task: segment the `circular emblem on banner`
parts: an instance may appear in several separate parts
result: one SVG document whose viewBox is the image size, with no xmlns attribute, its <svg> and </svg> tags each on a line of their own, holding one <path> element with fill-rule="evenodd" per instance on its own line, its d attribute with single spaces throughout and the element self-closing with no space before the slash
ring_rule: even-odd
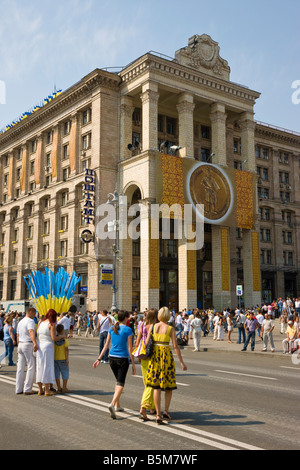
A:
<svg viewBox="0 0 300 470">
<path fill-rule="evenodd" d="M 86 230 L 82 232 L 81 236 L 81 240 L 85 243 L 91 243 L 93 241 L 94 237 L 93 233 L 89 230 Z"/>
<path fill-rule="evenodd" d="M 190 178 L 190 187 L 189 189 L 192 200 L 194 204 L 202 204 L 204 207 L 204 216 L 207 222 L 216 222 L 224 217 L 230 209 L 231 203 L 231 192 L 229 183 L 227 179 L 220 169 L 212 165 L 204 164 L 195 169 Z"/>
</svg>

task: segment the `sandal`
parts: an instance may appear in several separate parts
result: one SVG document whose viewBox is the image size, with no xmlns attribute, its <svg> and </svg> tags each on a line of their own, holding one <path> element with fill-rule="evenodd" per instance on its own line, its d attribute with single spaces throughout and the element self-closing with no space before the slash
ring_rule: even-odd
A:
<svg viewBox="0 0 300 470">
<path fill-rule="evenodd" d="M 161 425 L 163 424 L 163 420 L 160 415 L 157 415 L 156 418 L 156 424 Z"/>
<path fill-rule="evenodd" d="M 140 419 L 141 419 L 145 422 L 146 422 L 151 420 L 147 417 L 146 411 L 144 411 L 140 410 L 140 414 L 139 415 Z"/>
<path fill-rule="evenodd" d="M 45 396 L 54 396 L 56 393 L 52 391 L 48 392 L 50 393 L 45 393 Z"/>
<path fill-rule="evenodd" d="M 163 419 L 168 420 L 166 421 L 171 421 L 172 419 L 168 412 L 164 411 L 163 414 Z"/>
</svg>

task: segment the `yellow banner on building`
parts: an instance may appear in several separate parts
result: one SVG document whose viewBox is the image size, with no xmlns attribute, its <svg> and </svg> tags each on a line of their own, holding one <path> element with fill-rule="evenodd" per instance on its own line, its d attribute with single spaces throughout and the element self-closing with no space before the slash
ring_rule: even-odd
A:
<svg viewBox="0 0 300 470">
<path fill-rule="evenodd" d="M 157 191 L 159 204 L 178 204 L 183 209 L 185 204 L 191 204 L 196 212 L 198 205 L 204 205 L 204 213 L 205 223 L 245 229 L 253 229 L 256 213 L 257 192 L 256 188 L 257 176 L 253 173 L 223 166 L 210 164 L 176 156 L 159 154 L 157 164 Z"/>
</svg>

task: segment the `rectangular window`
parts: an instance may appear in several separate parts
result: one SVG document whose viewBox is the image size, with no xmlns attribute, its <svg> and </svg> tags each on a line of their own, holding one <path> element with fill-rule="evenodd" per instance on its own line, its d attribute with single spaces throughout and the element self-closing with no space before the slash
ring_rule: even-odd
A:
<svg viewBox="0 0 300 470">
<path fill-rule="evenodd" d="M 32 247 L 28 247 L 27 252 L 27 262 L 30 263 L 32 262 L 33 258 L 33 251 Z"/>
<path fill-rule="evenodd" d="M 10 284 L 11 288 L 11 300 L 15 300 L 16 298 L 16 291 L 17 283 L 16 279 L 12 279 Z"/>
<path fill-rule="evenodd" d="M 66 257 L 67 255 L 67 241 L 65 240 L 66 241 L 61 241 L 60 246 L 60 256 L 62 257 Z"/>
<path fill-rule="evenodd" d="M 60 230 L 67 230 L 68 228 L 68 215 L 65 215 L 60 218 Z"/>
<path fill-rule="evenodd" d="M 201 137 L 204 139 L 210 139 L 210 127 L 203 125 L 201 125 Z"/>
<path fill-rule="evenodd" d="M 176 134 L 176 119 L 168 117 L 167 118 L 167 134 L 174 135 Z"/>
<path fill-rule="evenodd" d="M 90 148 L 91 146 L 91 134 L 87 134 L 82 137 L 82 150 L 86 150 Z"/>
<path fill-rule="evenodd" d="M 69 158 L 69 145 L 67 144 L 63 146 L 63 159 L 65 159 Z"/>
<path fill-rule="evenodd" d="M 265 181 L 268 181 L 269 177 L 268 176 L 268 170 L 267 168 L 263 168 L 262 176 Z"/>
<path fill-rule="evenodd" d="M 68 135 L 70 133 L 71 125 L 71 121 L 68 121 L 64 123 L 64 135 Z"/>
<path fill-rule="evenodd" d="M 270 242 L 271 240 L 271 233 L 270 229 L 266 229 L 265 232 L 265 240 L 266 242 Z"/>
<path fill-rule="evenodd" d="M 46 244 L 44 245 L 43 246 L 43 260 L 47 260 L 49 257 L 49 246 L 50 245 Z"/>
<path fill-rule="evenodd" d="M 201 161 L 204 162 L 209 162 L 210 160 L 210 153 L 211 153 L 209 149 L 203 148 L 201 148 Z"/>
<path fill-rule="evenodd" d="M 85 125 L 89 123 L 90 121 L 91 123 L 92 117 L 92 111 L 90 107 L 89 109 L 85 110 L 82 115 L 82 121 L 83 125 Z"/>
<path fill-rule="evenodd" d="M 137 240 L 133 240 L 133 256 L 140 256 L 140 241 L 139 239 Z"/>
<path fill-rule="evenodd" d="M 65 168 L 64 170 L 63 168 L 63 181 L 66 181 L 67 180 L 69 176 L 70 170 L 69 168 Z"/>
<path fill-rule="evenodd" d="M 267 148 L 263 148 L 262 151 L 262 158 L 266 160 L 270 159 L 269 158 L 269 152 Z"/>
<path fill-rule="evenodd" d="M 140 268 L 134 267 L 133 266 L 133 270 L 132 279 L 135 280 L 140 280 Z"/>
<path fill-rule="evenodd" d="M 49 220 L 45 220 L 44 223 L 43 229 L 43 233 L 44 235 L 48 235 L 49 233 L 50 226 L 50 222 Z"/>
<path fill-rule="evenodd" d="M 158 132 L 164 132 L 164 119 L 162 115 L 158 114 Z"/>
<path fill-rule="evenodd" d="M 212 281 L 212 272 L 210 271 L 204 271 L 203 274 L 203 278 L 204 282 L 211 283 Z"/>
</svg>

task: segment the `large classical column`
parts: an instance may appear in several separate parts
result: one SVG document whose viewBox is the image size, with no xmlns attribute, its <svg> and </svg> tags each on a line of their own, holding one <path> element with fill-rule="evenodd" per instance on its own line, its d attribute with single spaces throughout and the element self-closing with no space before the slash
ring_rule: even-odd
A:
<svg viewBox="0 0 300 470">
<path fill-rule="evenodd" d="M 247 308 L 261 303 L 261 282 L 260 259 L 259 234 L 256 226 L 254 230 L 243 230 L 243 258 L 244 280 L 244 296 L 246 309 Z M 242 157 L 244 161 L 244 169 L 255 174 L 256 174 L 255 135 L 255 123 L 253 117 L 253 113 L 245 113 L 247 112 L 241 114 L 240 120 L 239 122 L 241 130 L 241 137 Z M 258 211 L 258 207 L 256 207 L 256 214 Z"/>
<path fill-rule="evenodd" d="M 157 150 L 158 144 L 158 101 L 159 97 L 157 84 L 151 82 L 147 82 L 147 83 L 143 85 L 142 90 L 141 98 L 142 102 L 142 137 L 143 151 L 152 150 Z"/>
<path fill-rule="evenodd" d="M 212 254 L 213 276 L 213 304 L 216 310 L 222 310 L 227 307 L 231 306 L 231 288 L 230 265 L 230 254 L 229 233 L 229 229 L 230 228 L 212 225 Z"/>
<path fill-rule="evenodd" d="M 245 307 L 250 308 L 253 306 L 261 304 L 261 282 L 260 259 L 259 236 L 259 232 L 254 230 L 243 230 L 243 256 L 244 278 L 244 291 Z"/>
<path fill-rule="evenodd" d="M 20 184 L 21 194 L 24 195 L 28 190 L 28 170 L 29 164 L 28 166 L 29 160 L 28 147 L 26 143 L 22 143 L 22 164 L 20 180 Z"/>
<path fill-rule="evenodd" d="M 148 201 L 145 201 L 141 210 L 140 238 L 141 236 L 140 261 L 140 309 L 141 311 L 152 308 L 159 308 L 159 238 L 153 236 L 154 233 L 158 234 L 159 227 L 158 226 L 159 222 L 150 218 L 150 205 Z"/>
<path fill-rule="evenodd" d="M 183 147 L 179 153 L 181 157 L 187 157 L 194 158 L 194 122 L 193 115 L 195 106 L 193 96 L 188 93 L 183 93 L 179 98 L 177 107 L 179 119 L 179 146 Z"/>
<path fill-rule="evenodd" d="M 17 244 L 18 256 L 17 263 L 18 267 L 17 272 L 16 295 L 16 299 L 21 300 L 24 298 L 25 288 L 25 284 L 23 278 L 23 270 L 25 262 L 26 251 L 24 247 L 25 247 L 25 223 L 27 223 L 24 206 L 20 211 L 20 215 L 18 223 L 18 237 Z"/>
<path fill-rule="evenodd" d="M 60 127 L 58 124 L 54 126 L 53 131 L 53 138 L 51 156 L 51 167 L 52 181 L 53 183 L 57 182 L 58 171 L 59 169 L 61 159 L 59 157 L 59 148 L 61 147 L 60 136 Z"/>
<path fill-rule="evenodd" d="M 78 211 L 78 207 L 76 203 L 76 190 L 74 189 L 69 192 L 68 214 L 68 225 L 67 229 L 68 233 L 68 253 L 69 263 L 68 267 L 71 274 L 74 270 L 75 258 L 74 258 L 76 251 L 76 245 L 78 238 L 77 231 L 76 229 L 78 225 L 77 215 Z"/>
<path fill-rule="evenodd" d="M 6 301 L 7 300 L 11 300 L 8 298 L 9 282 L 9 276 L 10 268 L 8 268 L 11 264 L 11 242 L 12 222 L 11 213 L 6 214 L 5 224 L 4 222 L 3 227 L 5 230 L 5 247 L 3 265 L 5 267 L 3 273 L 3 293 L 2 300 Z"/>
<path fill-rule="evenodd" d="M 13 152 L 9 153 L 9 166 L 8 185 L 8 193 L 7 193 L 9 200 L 13 200 L 14 199 L 15 191 L 16 178 L 15 173 L 16 173 L 15 168 L 16 170 L 15 164 L 15 160 Z"/>
<path fill-rule="evenodd" d="M 34 165 L 34 173 L 35 179 L 36 189 L 41 189 L 45 180 L 45 174 L 43 162 L 43 135 L 44 134 L 40 133 L 37 138 L 36 149 L 36 155 Z"/>
<path fill-rule="evenodd" d="M 132 272 L 133 268 L 132 255 L 132 246 L 133 242 L 129 235 L 126 239 L 120 240 L 119 244 L 121 256 L 121 260 L 119 268 L 118 297 L 118 306 L 120 309 L 127 310 L 131 311 L 132 307 Z"/>
<path fill-rule="evenodd" d="M 38 265 L 38 264 L 41 260 L 41 230 L 40 209 L 41 211 L 40 205 L 40 201 L 35 204 L 35 210 L 33 216 L 33 234 L 32 238 L 33 254 L 32 264 Z M 52 228 L 50 224 L 50 229 L 52 232 Z"/>
<path fill-rule="evenodd" d="M 226 139 L 226 124 L 227 116 L 225 112 L 225 106 L 220 103 L 215 103 L 211 105 L 211 112 L 210 116 L 211 124 L 212 146 L 211 151 L 215 154 L 212 159 L 212 162 L 215 164 L 227 165 Z"/>
<path fill-rule="evenodd" d="M 178 277 L 179 309 L 180 310 L 186 309 L 189 310 L 197 307 L 197 270 L 196 251 L 188 249 L 188 242 L 187 237 L 183 236 L 178 242 Z M 191 225 L 188 227 L 189 235 L 193 231 L 193 227 Z"/>
<path fill-rule="evenodd" d="M 212 258 L 213 280 L 213 303 L 216 310 L 221 310 L 231 305 L 231 287 L 230 264 L 230 255 L 229 228 L 216 225 L 212 225 Z M 215 154 L 212 159 L 213 164 L 227 165 L 226 125 L 227 116 L 225 112 L 225 106 L 220 103 L 214 103 L 211 107 L 210 120 L 211 118 L 212 152 Z"/>
<path fill-rule="evenodd" d="M 72 175 L 76 174 L 78 172 L 79 162 L 78 154 L 79 148 L 79 124 L 80 114 L 78 113 L 74 113 L 71 117 L 71 127 L 70 136 L 69 151 L 70 173 Z"/>
<path fill-rule="evenodd" d="M 131 156 L 130 152 L 128 149 L 128 145 L 132 143 L 132 117 L 134 110 L 134 106 L 131 98 L 127 96 L 123 96 L 121 99 L 121 108 L 120 112 L 121 116 L 120 123 L 120 159 L 123 160 L 127 158 L 125 157 Z"/>
<path fill-rule="evenodd" d="M 241 130 L 241 146 L 242 158 L 244 161 L 243 165 L 243 169 L 256 173 L 256 165 L 255 142 L 255 123 L 253 117 L 253 113 L 248 113 L 246 112 L 241 114 L 239 122 Z"/>
</svg>

